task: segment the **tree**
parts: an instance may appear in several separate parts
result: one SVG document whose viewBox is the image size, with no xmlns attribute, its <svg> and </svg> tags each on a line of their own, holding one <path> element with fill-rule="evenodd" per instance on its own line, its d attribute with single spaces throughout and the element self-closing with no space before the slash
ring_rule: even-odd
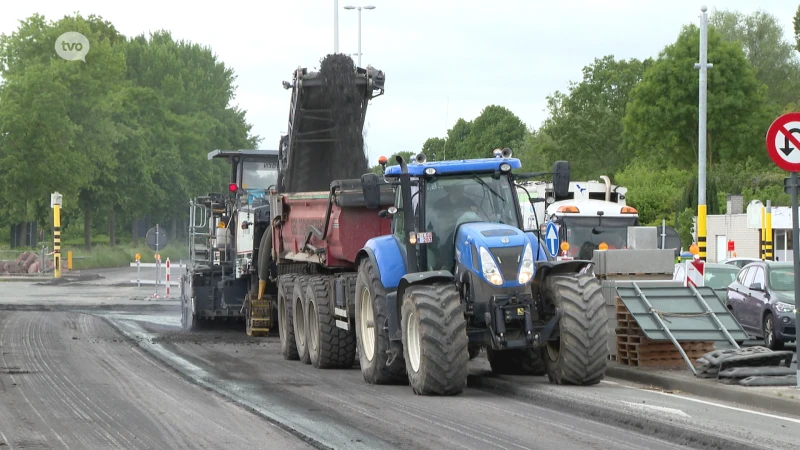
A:
<svg viewBox="0 0 800 450">
<path fill-rule="evenodd" d="M 422 150 L 428 158 L 435 154 L 435 160 L 452 159 L 466 159 L 491 157 L 493 149 L 508 147 L 512 148 L 517 147 L 521 144 L 527 133 L 527 128 L 520 118 L 506 108 L 498 105 L 490 105 L 483 109 L 480 115 L 472 121 L 466 121 L 461 117 L 448 132 L 446 139 L 436 138 L 429 138 L 423 145 Z"/>
<path fill-rule="evenodd" d="M 691 24 L 683 28 L 676 42 L 661 52 L 658 59 L 645 72 L 642 80 L 632 91 L 631 100 L 623 120 L 623 139 L 626 146 L 640 156 L 685 169 L 693 167 L 697 163 L 698 133 L 698 74 L 694 67 L 699 46 L 699 29 Z M 708 34 L 709 61 L 715 65 L 708 72 L 707 156 L 709 166 L 727 159 L 747 158 L 755 148 L 763 147 L 764 130 L 769 126 L 771 115 L 766 105 L 766 86 L 758 81 L 753 68 L 738 45 L 724 41 L 711 27 Z M 762 152 L 761 157 L 766 163 L 766 153 Z"/>
<path fill-rule="evenodd" d="M 778 109 L 800 99 L 800 61 L 795 53 L 795 46 L 783 38 L 784 31 L 777 17 L 760 10 L 748 15 L 735 11 L 716 11 L 709 17 L 709 23 L 724 40 L 736 43 L 742 47 L 745 56 L 755 69 L 756 77 L 767 86 L 767 97 Z"/>
<path fill-rule="evenodd" d="M 643 225 L 660 225 L 663 218 L 670 223 L 674 223 L 675 212 L 680 200 L 684 188 L 690 177 L 689 171 L 660 164 L 650 164 L 642 160 L 636 160 L 615 176 L 615 183 L 628 188 L 627 203 L 638 210 L 640 221 Z"/>
<path fill-rule="evenodd" d="M 110 177 L 115 167 L 114 145 L 120 137 L 119 130 L 111 118 L 118 106 L 117 96 L 124 79 L 125 61 L 123 48 L 124 38 L 107 22 L 98 17 L 66 17 L 57 22 L 47 22 L 39 14 L 21 22 L 20 29 L 8 36 L 0 36 L 0 65 L 4 81 L 0 92 L 0 132 L 6 137 L 1 158 L 4 167 L 3 196 L 8 203 L 40 205 L 49 204 L 49 194 L 57 190 L 85 205 L 87 192 L 96 192 L 97 181 Z M 68 61 L 55 56 L 53 43 L 65 31 L 77 31 L 87 37 L 92 46 L 85 61 Z M 11 214 L 28 215 L 19 208 Z"/>
<path fill-rule="evenodd" d="M 630 96 L 630 92 L 640 81 L 644 72 L 652 63 L 651 59 L 641 61 L 634 59 L 617 61 L 612 55 L 594 59 L 593 64 L 583 67 L 583 80 L 579 83 L 571 82 L 567 93 L 558 91 L 547 97 L 549 114 L 541 130 L 552 139 L 552 143 L 544 147 L 544 152 L 552 159 L 565 159 L 570 161 L 572 170 L 576 178 L 595 177 L 603 173 L 613 174 L 622 169 L 631 159 L 622 146 L 622 122 Z"/>
</svg>

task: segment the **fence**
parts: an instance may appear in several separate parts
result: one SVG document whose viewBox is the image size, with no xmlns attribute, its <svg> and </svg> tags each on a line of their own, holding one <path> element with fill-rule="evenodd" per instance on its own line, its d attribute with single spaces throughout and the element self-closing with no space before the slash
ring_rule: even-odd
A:
<svg viewBox="0 0 800 450">
<path fill-rule="evenodd" d="M 171 298 L 171 286 L 180 286 L 181 277 L 179 276 L 177 282 L 171 279 L 171 267 L 184 268 L 187 266 L 180 261 L 179 264 L 173 265 L 168 257 L 163 265 L 159 256 L 155 263 L 141 263 L 138 257 L 135 262 L 130 263 L 130 267 L 137 267 L 137 278 L 130 283 L 137 283 L 137 289 L 141 290 L 141 284 L 152 285 L 156 286 L 152 298 Z M 141 267 L 150 268 L 155 268 L 155 280 L 145 279 L 141 279 Z M 160 286 L 165 286 L 165 295 L 159 296 L 159 290 Z M 165 277 L 162 279 L 161 269 L 166 269 Z"/>
</svg>

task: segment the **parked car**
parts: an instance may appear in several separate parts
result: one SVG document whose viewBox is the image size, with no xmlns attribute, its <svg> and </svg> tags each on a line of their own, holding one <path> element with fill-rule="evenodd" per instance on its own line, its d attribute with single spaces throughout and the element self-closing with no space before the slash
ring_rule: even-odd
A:
<svg viewBox="0 0 800 450">
<path fill-rule="evenodd" d="M 748 264 L 752 262 L 757 262 L 762 260 L 755 258 L 739 257 L 734 258 L 730 258 L 719 261 L 719 263 L 724 264 L 734 265 L 741 268 Z"/>
<path fill-rule="evenodd" d="M 734 265 L 714 263 L 705 263 L 704 267 L 705 279 L 705 286 L 711 287 L 722 301 L 726 301 L 728 287 L 735 279 L 740 269 Z M 678 281 L 682 281 L 686 278 L 685 266 L 682 262 L 681 264 L 676 264 L 673 276 L 673 280 Z"/>
<path fill-rule="evenodd" d="M 727 306 L 748 334 L 752 337 L 763 338 L 767 347 L 773 350 L 783 349 L 785 343 L 796 341 L 796 326 L 795 321 L 796 305 L 794 295 L 794 265 L 790 262 L 776 262 L 758 261 L 746 265 L 739 272 L 734 282 L 727 289 Z"/>
</svg>

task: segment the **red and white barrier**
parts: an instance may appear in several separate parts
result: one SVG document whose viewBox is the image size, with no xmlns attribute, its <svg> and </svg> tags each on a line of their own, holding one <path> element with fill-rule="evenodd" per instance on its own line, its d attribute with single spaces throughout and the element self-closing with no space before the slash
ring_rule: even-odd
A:
<svg viewBox="0 0 800 450">
<path fill-rule="evenodd" d="M 705 286 L 704 267 L 704 262 L 697 257 L 684 263 L 686 275 L 684 282 L 684 286 L 686 287 L 690 286 L 699 287 Z"/>
<path fill-rule="evenodd" d="M 166 261 L 166 298 L 170 298 L 170 261 L 169 256 Z"/>
</svg>

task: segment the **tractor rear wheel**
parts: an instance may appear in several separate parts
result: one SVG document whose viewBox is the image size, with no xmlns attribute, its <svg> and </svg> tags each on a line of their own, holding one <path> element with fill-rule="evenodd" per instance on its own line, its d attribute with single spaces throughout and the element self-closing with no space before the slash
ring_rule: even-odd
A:
<svg viewBox="0 0 800 450">
<path fill-rule="evenodd" d="M 359 363 L 364 380 L 371 384 L 395 384 L 407 382 L 404 363 L 402 354 L 398 354 L 393 360 L 391 365 L 387 365 L 390 356 L 388 352 L 390 345 L 388 333 L 385 327 L 388 315 L 385 289 L 378 274 L 377 269 L 369 258 L 365 258 L 360 264 L 356 280 L 355 311 L 355 323 Z"/>
<path fill-rule="evenodd" d="M 295 279 L 292 298 L 292 305 L 293 323 L 295 330 L 295 340 L 300 361 L 306 364 L 310 364 L 310 357 L 308 348 L 307 311 L 308 304 L 305 292 L 307 285 L 308 278 L 304 276 L 300 276 Z"/>
<path fill-rule="evenodd" d="M 278 308 L 279 332 L 281 347 L 281 352 L 285 360 L 298 360 L 299 357 L 296 345 L 292 306 L 293 304 L 293 291 L 295 279 L 295 275 L 284 275 L 279 277 L 278 286 Z"/>
<path fill-rule="evenodd" d="M 419 395 L 456 395 L 462 393 L 467 383 L 469 357 L 467 327 L 463 307 L 459 293 L 452 283 L 410 285 L 404 292 L 402 307 L 403 350 L 409 382 L 415 393 Z"/>
<path fill-rule="evenodd" d="M 487 358 L 494 373 L 510 375 L 544 375 L 547 373 L 544 361 L 542 357 L 542 349 L 538 348 L 502 350 L 494 350 L 487 347 Z"/>
<path fill-rule="evenodd" d="M 545 300 L 553 303 L 560 316 L 558 324 L 559 337 L 556 342 L 551 341 L 546 344 L 543 354 L 550 383 L 568 385 L 593 385 L 599 383 L 605 376 L 609 351 L 607 341 L 607 313 L 600 282 L 590 274 L 551 275 L 545 279 L 542 287 Z"/>
<path fill-rule="evenodd" d="M 309 350 L 311 364 L 316 368 L 324 369 L 331 368 L 349 368 L 353 366 L 355 354 L 355 339 L 354 332 L 341 329 L 336 327 L 330 293 L 330 287 L 331 277 L 317 276 L 309 278 L 306 290 L 306 297 L 308 308 L 307 320 L 308 338 L 307 343 Z"/>
</svg>

